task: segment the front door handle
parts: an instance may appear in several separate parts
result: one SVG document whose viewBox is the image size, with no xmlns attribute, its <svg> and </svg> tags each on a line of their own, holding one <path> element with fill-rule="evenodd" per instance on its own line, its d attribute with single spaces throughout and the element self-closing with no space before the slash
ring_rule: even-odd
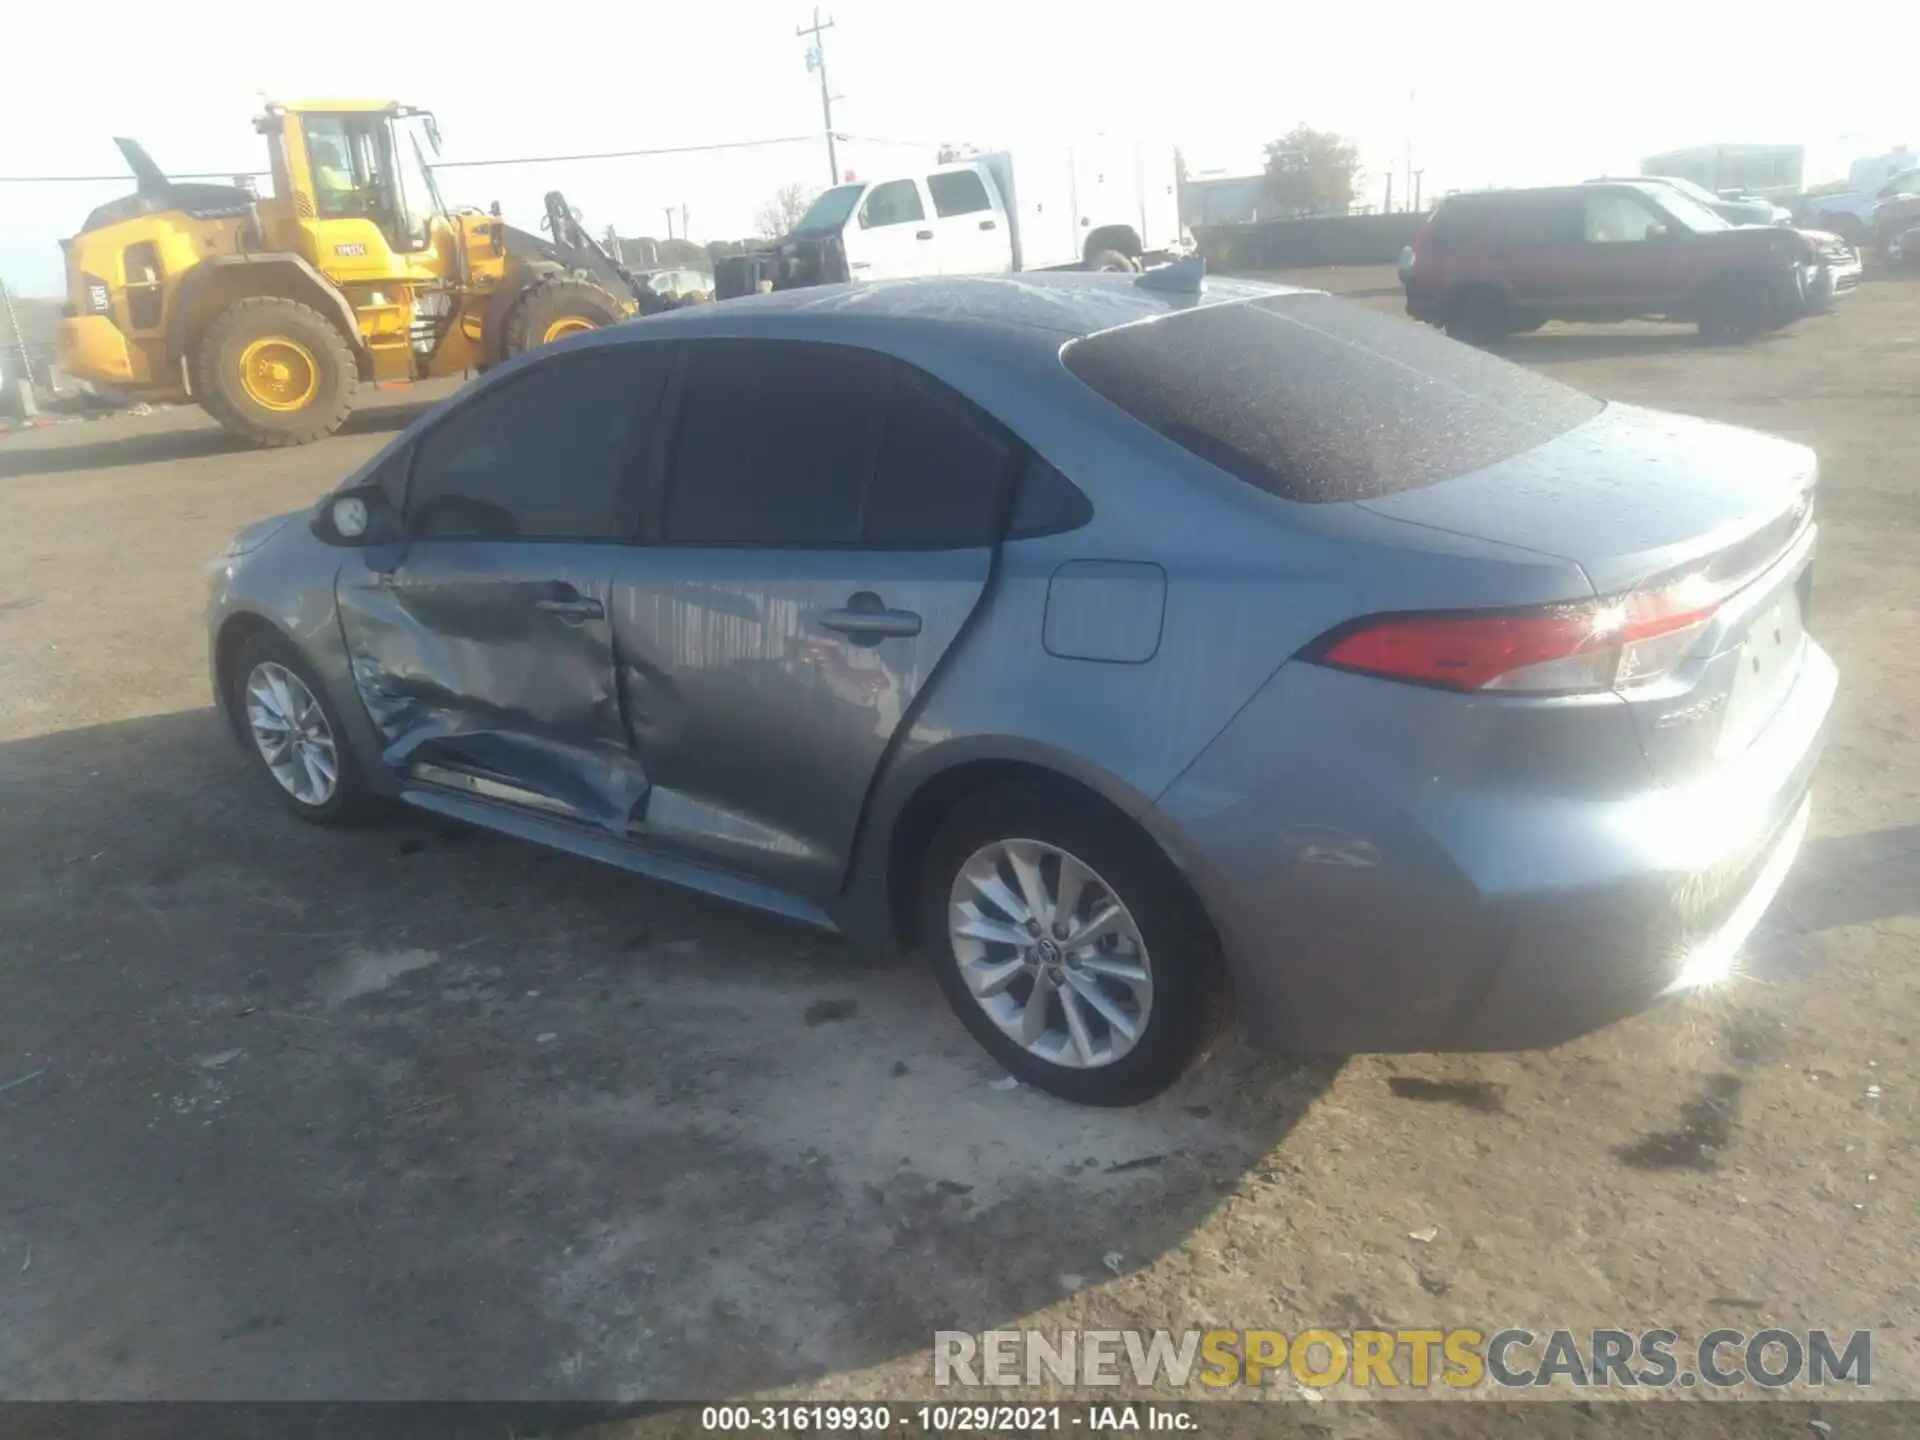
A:
<svg viewBox="0 0 1920 1440">
<path fill-rule="evenodd" d="M 850 597 L 846 607 L 823 612 L 818 618 L 822 628 L 847 636 L 856 644 L 874 646 L 888 638 L 909 638 L 921 634 L 922 619 L 918 614 L 908 611 L 889 609 L 873 592 L 861 591 Z"/>
<path fill-rule="evenodd" d="M 992 219 L 987 219 L 979 222 L 978 228 L 983 231 L 990 231 L 997 228 L 997 222 Z"/>
<path fill-rule="evenodd" d="M 933 239 L 933 231 L 929 230 L 916 231 L 916 240 L 929 240 Z"/>
</svg>

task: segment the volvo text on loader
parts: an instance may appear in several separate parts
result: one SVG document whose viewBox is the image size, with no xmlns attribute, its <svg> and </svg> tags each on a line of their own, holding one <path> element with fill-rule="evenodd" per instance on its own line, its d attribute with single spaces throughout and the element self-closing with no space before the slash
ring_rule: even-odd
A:
<svg viewBox="0 0 1920 1440">
<path fill-rule="evenodd" d="M 332 433 L 347 417 L 359 387 L 483 370 L 526 349 L 665 306 L 587 235 L 557 191 L 546 196 L 545 236 L 509 227 L 494 214 L 445 204 L 427 157 L 440 149 L 431 113 L 390 102 L 322 101 L 269 105 L 254 125 L 267 138 L 273 194 L 263 199 L 240 185 L 170 182 L 135 141 L 117 140 L 137 179 L 137 193 L 94 210 L 78 236 L 64 242 L 70 298 L 60 332 L 60 366 L 78 378 L 154 400 L 192 398 L 231 431 L 262 446 L 300 445 Z"/>
</svg>

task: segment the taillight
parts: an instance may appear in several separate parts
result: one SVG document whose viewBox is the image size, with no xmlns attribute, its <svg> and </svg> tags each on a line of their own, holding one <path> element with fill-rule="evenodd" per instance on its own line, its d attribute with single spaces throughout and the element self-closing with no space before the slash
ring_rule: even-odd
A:
<svg viewBox="0 0 1920 1440">
<path fill-rule="evenodd" d="M 1590 693 L 1648 681 L 1670 672 L 1683 661 L 1729 591 L 1697 575 L 1672 586 L 1615 597 L 1519 611 L 1386 614 L 1340 628 L 1304 655 L 1316 663 L 1386 678 L 1462 691 Z"/>
</svg>

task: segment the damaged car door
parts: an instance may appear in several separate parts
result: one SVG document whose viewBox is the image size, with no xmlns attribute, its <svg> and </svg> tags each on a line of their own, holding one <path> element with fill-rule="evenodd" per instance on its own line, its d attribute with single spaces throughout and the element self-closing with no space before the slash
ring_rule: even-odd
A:
<svg viewBox="0 0 1920 1440">
<path fill-rule="evenodd" d="M 684 378 L 646 518 L 647 543 L 624 552 L 614 582 L 615 637 L 633 737 L 653 783 L 634 836 L 644 844 L 733 870 L 815 900 L 838 890 L 870 783 L 893 739 L 986 591 L 1017 445 L 993 420 L 913 366 L 855 347 L 825 343 L 707 339 L 684 342 Z"/>
<path fill-rule="evenodd" d="M 615 564 L 638 519 L 636 464 L 663 395 L 665 349 L 636 343 L 550 354 L 474 390 L 410 444 L 403 505 L 405 541 L 389 550 L 366 550 L 347 562 L 337 583 L 339 609 L 359 691 L 386 744 L 384 760 L 411 783 L 434 785 L 562 815 L 623 834 L 647 783 L 627 739 L 616 684 L 609 600 Z"/>
</svg>

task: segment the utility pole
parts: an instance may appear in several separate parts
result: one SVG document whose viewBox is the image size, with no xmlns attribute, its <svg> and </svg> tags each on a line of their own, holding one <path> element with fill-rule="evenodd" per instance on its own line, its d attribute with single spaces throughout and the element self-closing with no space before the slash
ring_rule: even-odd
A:
<svg viewBox="0 0 1920 1440">
<path fill-rule="evenodd" d="M 1424 174 L 1424 167 L 1413 171 L 1412 207 L 1414 213 L 1422 213 L 1421 198 L 1422 178 Z"/>
<path fill-rule="evenodd" d="M 811 26 L 796 28 L 796 37 L 811 39 L 807 62 L 808 71 L 817 71 L 819 78 L 824 128 L 831 175 L 829 185 L 839 185 L 840 178 L 831 108 L 834 97 L 830 92 L 825 55 L 823 34 L 835 24 L 830 17 L 822 21 L 820 9 L 816 6 L 813 12 L 813 22 Z"/>
<path fill-rule="evenodd" d="M 668 240 L 676 238 L 674 234 L 674 222 L 675 206 L 666 206 L 664 212 Z"/>
<path fill-rule="evenodd" d="M 1413 192 L 1413 133 L 1417 96 L 1411 91 L 1409 97 L 1408 128 L 1405 143 L 1405 165 L 1407 178 L 1405 194 L 1410 202 Z"/>
</svg>

